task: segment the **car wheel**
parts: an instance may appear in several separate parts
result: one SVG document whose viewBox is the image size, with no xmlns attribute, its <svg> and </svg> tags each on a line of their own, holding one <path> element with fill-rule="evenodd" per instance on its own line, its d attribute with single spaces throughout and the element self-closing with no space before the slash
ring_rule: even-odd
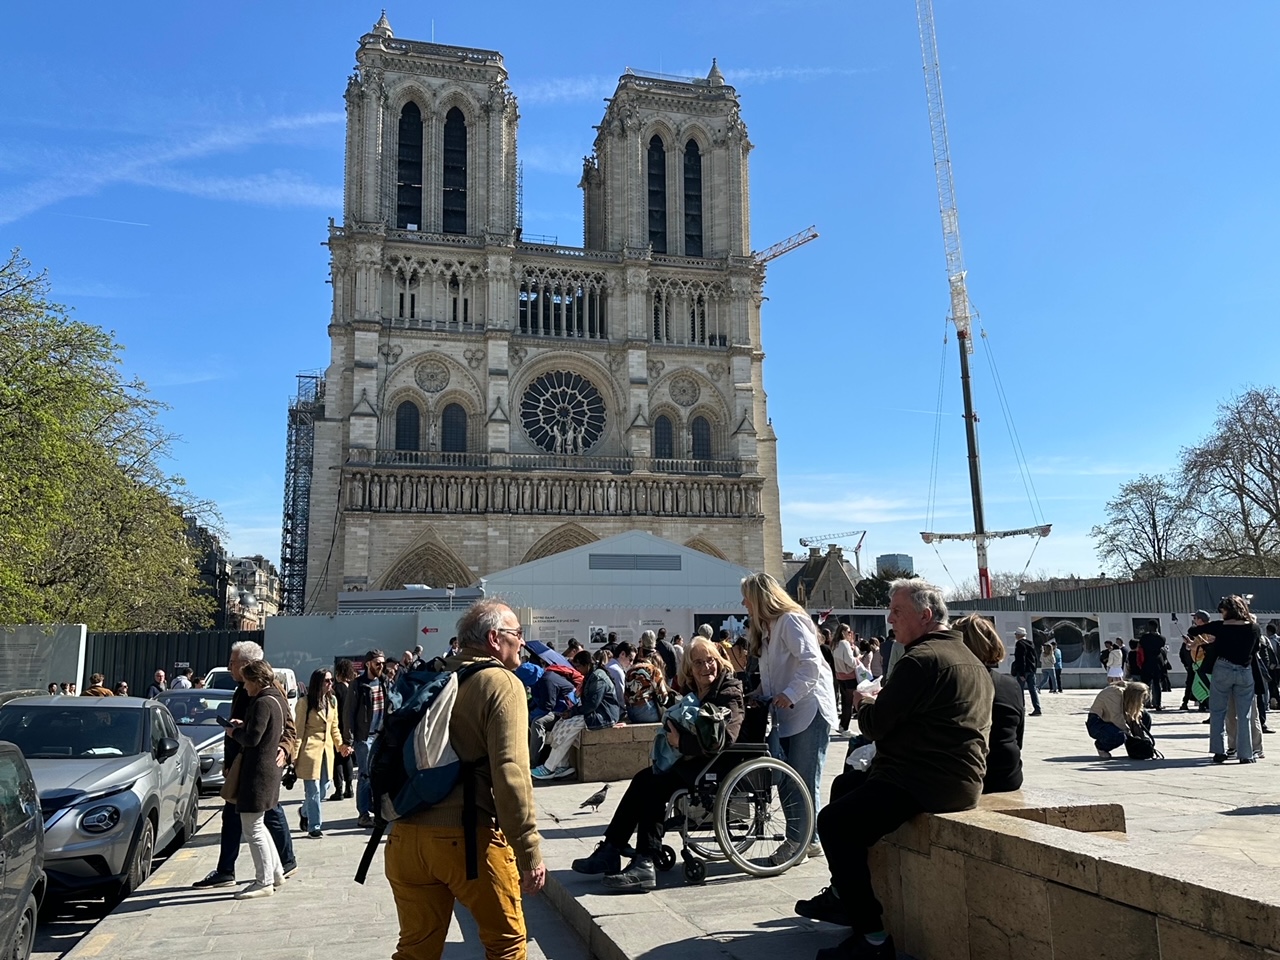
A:
<svg viewBox="0 0 1280 960">
<path fill-rule="evenodd" d="M 27 902 L 23 911 L 18 920 L 10 950 L 5 956 L 5 960 L 11 957 L 15 960 L 29 960 L 33 950 L 36 930 L 38 907 L 34 895 L 28 895 Z"/>
<path fill-rule="evenodd" d="M 136 842 L 126 875 L 113 899 L 115 903 L 121 902 L 142 885 L 150 874 L 155 851 L 155 829 L 149 817 L 145 817 L 140 834 Z"/>
</svg>

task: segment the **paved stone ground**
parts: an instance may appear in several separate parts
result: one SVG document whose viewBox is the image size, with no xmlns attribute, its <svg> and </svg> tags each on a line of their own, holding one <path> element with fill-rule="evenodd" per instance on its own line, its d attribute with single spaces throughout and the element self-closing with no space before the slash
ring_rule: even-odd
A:
<svg viewBox="0 0 1280 960">
<path fill-rule="evenodd" d="M 679 868 L 660 876 L 659 890 L 645 896 L 603 894 L 596 879 L 571 873 L 570 860 L 589 852 L 599 838 L 626 784 L 617 783 L 598 814 L 577 808 L 599 785 L 559 783 L 537 785 L 545 854 L 553 877 L 547 895 L 525 900 L 533 939 L 529 956 L 551 960 L 621 959 L 672 960 L 700 957 L 741 960 L 806 956 L 841 939 L 841 929 L 796 918 L 791 907 L 797 898 L 811 896 L 829 881 L 823 859 L 815 859 L 776 879 L 749 878 L 723 865 L 710 864 L 705 887 L 685 887 Z M 330 957 L 337 951 L 367 960 L 391 956 L 396 936 L 395 911 L 378 858 L 365 888 L 351 881 L 365 833 L 355 830 L 352 803 L 326 803 L 330 825 L 322 842 L 295 835 L 302 870 L 277 896 L 261 901 L 233 902 L 229 890 L 194 892 L 189 884 L 212 868 L 216 859 L 217 819 L 207 824 L 194 841 L 161 866 L 141 892 L 88 932 L 67 957 L 125 960 L 194 955 L 206 960 Z M 1239 871 L 1280 877 L 1280 825 L 1280 786 L 1280 734 L 1266 738 L 1273 756 L 1254 765 L 1210 765 L 1203 714 L 1168 711 L 1153 717 L 1163 761 L 1099 760 L 1083 727 L 1093 691 L 1042 696 L 1045 716 L 1028 719 L 1025 753 L 1027 787 L 1125 805 L 1130 842 L 1150 848 L 1157 863 L 1161 851 L 1193 846 L 1219 862 L 1225 878 Z M 481 957 L 469 918 L 461 910 L 445 954 L 450 958 Z M 845 751 L 843 739 L 832 740 L 824 784 L 838 773 Z M 42 958 L 60 957 L 56 922 L 41 941 L 55 944 Z M 295 822 L 297 801 L 292 796 L 285 806 Z M 248 851 L 242 853 L 241 874 L 248 874 Z"/>
</svg>

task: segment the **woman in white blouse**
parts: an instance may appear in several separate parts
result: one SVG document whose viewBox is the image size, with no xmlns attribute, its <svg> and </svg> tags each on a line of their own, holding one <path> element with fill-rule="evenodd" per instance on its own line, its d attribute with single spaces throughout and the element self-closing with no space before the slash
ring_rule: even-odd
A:
<svg viewBox="0 0 1280 960">
<path fill-rule="evenodd" d="M 838 723 L 832 675 L 820 653 L 816 629 L 810 615 L 788 595 L 773 577 L 763 573 L 745 577 L 741 584 L 743 601 L 750 618 L 749 637 L 751 653 L 759 658 L 760 686 L 746 696 L 769 703 L 773 720 L 770 736 L 771 751 L 794 768 L 809 788 L 816 817 L 820 804 L 820 782 L 831 729 Z M 814 837 L 792 837 L 789 823 L 788 840 L 772 858 L 782 863 L 790 859 L 797 845 L 806 845 L 808 857 L 822 854 Z"/>
</svg>

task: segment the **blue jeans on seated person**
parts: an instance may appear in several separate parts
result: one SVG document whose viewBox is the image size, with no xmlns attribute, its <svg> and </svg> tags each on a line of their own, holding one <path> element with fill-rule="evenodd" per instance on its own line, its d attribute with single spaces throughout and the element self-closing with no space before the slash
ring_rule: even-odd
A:
<svg viewBox="0 0 1280 960">
<path fill-rule="evenodd" d="M 1089 735 L 1093 738 L 1098 749 L 1108 751 L 1120 748 L 1124 745 L 1126 737 L 1126 731 L 1104 720 L 1096 714 L 1090 713 L 1086 721 L 1086 728 Z"/>
</svg>

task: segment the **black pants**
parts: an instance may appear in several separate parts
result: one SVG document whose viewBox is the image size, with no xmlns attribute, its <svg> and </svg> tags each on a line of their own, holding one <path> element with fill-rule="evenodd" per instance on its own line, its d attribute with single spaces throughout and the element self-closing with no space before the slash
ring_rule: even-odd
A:
<svg viewBox="0 0 1280 960">
<path fill-rule="evenodd" d="M 836 680 L 839 694 L 840 708 L 840 720 L 839 725 L 841 730 L 848 730 L 850 725 L 853 707 L 853 695 L 857 685 L 857 680 Z"/>
<path fill-rule="evenodd" d="M 1162 709 L 1162 683 L 1160 675 L 1152 676 L 1142 676 L 1141 681 L 1149 686 L 1149 697 L 1152 707 L 1158 710 Z"/>
<path fill-rule="evenodd" d="M 626 848 L 630 843 L 632 835 L 636 833 L 636 850 L 638 855 L 652 858 L 660 851 L 664 833 L 667 803 L 675 792 L 691 785 L 697 771 L 692 763 L 677 762 L 669 771 L 657 772 L 651 767 L 642 770 L 633 777 L 617 807 L 605 834 L 606 841 L 619 850 Z"/>
<path fill-rule="evenodd" d="M 1196 702 L 1193 692 L 1193 686 L 1195 674 L 1193 669 L 1188 668 L 1184 688 L 1184 693 L 1181 705 L 1185 706 L 1189 703 L 1195 703 Z"/>
<path fill-rule="evenodd" d="M 335 757 L 333 776 L 334 794 L 353 793 L 355 785 L 354 770 L 354 762 L 353 753 L 345 756 L 339 755 Z"/>
<path fill-rule="evenodd" d="M 865 772 L 846 771 L 837 777 L 832 787 L 830 803 L 823 807 L 818 816 L 817 829 L 831 873 L 833 886 L 850 913 L 855 931 L 863 935 L 883 930 L 883 909 L 874 892 L 867 857 L 869 847 L 920 812 L 922 808 L 911 795 L 901 788 L 882 780 L 868 778 Z"/>
</svg>

